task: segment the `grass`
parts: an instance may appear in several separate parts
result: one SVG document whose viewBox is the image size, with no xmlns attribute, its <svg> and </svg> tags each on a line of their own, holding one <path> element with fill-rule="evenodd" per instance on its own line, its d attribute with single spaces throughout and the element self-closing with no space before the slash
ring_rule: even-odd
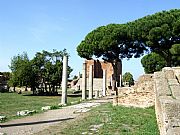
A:
<svg viewBox="0 0 180 135">
<path fill-rule="evenodd" d="M 103 135 L 154 135 L 159 135 L 158 127 L 157 127 L 155 114 L 154 107 L 149 108 L 145 109 L 135 108 L 129 108 L 121 106 L 118 106 L 114 107 L 110 104 L 106 104 L 92 110 L 89 116 L 80 121 L 78 121 L 72 124 L 70 124 L 58 134 L 64 134 L 73 135 L 80 134 L 84 133 L 89 134 L 89 133 Z M 103 126 L 99 128 L 95 131 L 91 131 L 92 127 L 92 125 L 100 125 L 98 124 L 103 124 Z"/>
<path fill-rule="evenodd" d="M 61 101 L 61 97 L 59 96 L 32 96 L 30 92 L 23 92 L 22 94 L 12 93 L 0 93 L 0 115 L 6 115 L 8 120 L 13 119 L 18 117 L 16 115 L 17 111 L 26 110 L 38 110 L 38 113 L 41 112 L 41 107 L 46 106 L 53 106 L 52 110 L 53 109 L 56 109 L 56 107 Z M 68 97 L 68 104 L 71 102 L 75 101 L 79 101 L 80 99 L 80 97 Z"/>
</svg>

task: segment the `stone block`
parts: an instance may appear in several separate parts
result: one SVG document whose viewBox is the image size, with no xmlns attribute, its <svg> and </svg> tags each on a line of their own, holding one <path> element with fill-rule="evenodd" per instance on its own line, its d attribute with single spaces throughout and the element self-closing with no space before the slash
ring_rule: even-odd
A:
<svg viewBox="0 0 180 135">
<path fill-rule="evenodd" d="M 46 111 L 51 109 L 51 106 L 45 106 L 41 108 L 42 111 Z"/>
<path fill-rule="evenodd" d="M 180 67 L 173 67 L 173 69 L 177 79 L 178 79 L 179 84 L 180 82 Z"/>
<path fill-rule="evenodd" d="M 168 84 L 171 85 L 179 85 L 179 84 L 177 80 L 178 79 L 168 79 Z"/>
<path fill-rule="evenodd" d="M 170 79 L 175 79 L 175 77 L 176 79 L 175 74 L 173 69 L 169 67 L 166 67 L 162 69 L 163 74 L 164 72 L 165 78 Z"/>
<path fill-rule="evenodd" d="M 17 114 L 17 116 L 24 116 L 32 114 L 36 112 L 36 110 L 28 111 L 30 110 L 21 110 L 23 111 L 18 111 Z"/>
<path fill-rule="evenodd" d="M 165 78 L 165 75 L 161 72 L 154 72 L 154 79 L 160 79 Z"/>
<path fill-rule="evenodd" d="M 170 88 L 172 92 L 173 97 L 174 97 L 179 100 L 180 100 L 180 85 L 178 84 L 176 85 L 170 85 Z"/>
<path fill-rule="evenodd" d="M 171 128 L 176 127 L 180 127 L 180 102 L 177 102 L 179 101 L 172 99 L 173 100 L 168 100 L 164 99 L 162 100 L 161 101 L 162 114 L 163 120 L 162 118 L 163 122 L 162 121 L 163 125 L 164 129 L 165 127 L 165 131 L 166 131 Z"/>
<path fill-rule="evenodd" d="M 155 81 L 155 85 L 156 95 L 159 96 L 171 96 L 172 94 L 168 86 L 167 80 L 165 79 L 156 79 Z"/>
</svg>

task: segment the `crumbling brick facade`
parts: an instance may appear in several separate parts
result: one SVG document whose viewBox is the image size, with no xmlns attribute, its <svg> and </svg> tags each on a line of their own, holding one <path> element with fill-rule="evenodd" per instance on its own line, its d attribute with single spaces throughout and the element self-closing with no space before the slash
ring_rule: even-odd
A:
<svg viewBox="0 0 180 135">
<path fill-rule="evenodd" d="M 94 78 L 103 78 L 103 69 L 106 69 L 107 71 L 107 80 L 110 80 L 112 75 L 113 75 L 113 68 L 111 63 L 101 61 L 97 60 L 87 60 L 85 61 L 87 65 L 87 77 L 89 77 L 89 66 L 92 65 L 93 65 L 94 68 L 93 73 Z M 117 76 L 117 81 L 119 81 L 120 76 L 122 73 L 122 65 L 121 60 L 119 63 L 118 61 Z"/>
</svg>

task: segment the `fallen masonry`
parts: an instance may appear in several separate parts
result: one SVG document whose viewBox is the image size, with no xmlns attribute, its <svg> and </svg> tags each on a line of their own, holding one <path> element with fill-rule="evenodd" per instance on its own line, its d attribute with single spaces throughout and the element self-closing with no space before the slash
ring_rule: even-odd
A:
<svg viewBox="0 0 180 135">
<path fill-rule="evenodd" d="M 46 111 L 51 109 L 51 106 L 45 106 L 41 108 L 42 111 Z"/>
<path fill-rule="evenodd" d="M 8 117 L 4 116 L 0 116 L 0 122 L 5 121 L 5 119 Z"/>
<path fill-rule="evenodd" d="M 32 114 L 36 112 L 36 110 L 28 111 L 30 110 L 21 110 L 23 111 L 18 111 L 17 114 L 17 116 L 26 116 Z"/>
</svg>

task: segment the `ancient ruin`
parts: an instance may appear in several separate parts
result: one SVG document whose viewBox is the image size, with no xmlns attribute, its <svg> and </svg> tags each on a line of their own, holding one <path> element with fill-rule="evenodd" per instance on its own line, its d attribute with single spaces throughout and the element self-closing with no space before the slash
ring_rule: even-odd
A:
<svg viewBox="0 0 180 135">
<path fill-rule="evenodd" d="M 116 105 L 122 105 L 130 107 L 143 107 L 141 108 L 149 107 L 155 105 L 155 109 L 156 113 L 157 121 L 161 135 L 172 135 L 179 134 L 180 132 L 180 109 L 179 111 L 180 105 L 180 67 L 174 67 L 172 68 L 168 67 L 164 67 L 161 72 L 156 72 L 153 74 L 148 74 L 140 76 L 138 80 L 134 86 L 132 87 L 123 87 L 118 89 L 118 96 L 113 100 L 113 104 Z"/>
<path fill-rule="evenodd" d="M 115 97 L 113 104 L 116 105 L 123 105 L 128 107 L 130 106 L 135 107 L 139 107 L 143 108 L 153 106 L 154 104 L 155 94 L 154 89 L 154 85 L 153 74 L 146 74 L 141 76 L 140 76 L 134 86 L 130 87 L 119 87 L 118 90 L 118 95 L 117 100 Z"/>
<path fill-rule="evenodd" d="M 92 99 L 93 95 L 97 95 L 104 96 L 111 93 L 110 90 L 112 84 L 113 68 L 111 64 L 111 63 L 104 62 L 97 60 L 85 60 L 85 61 L 83 64 L 82 74 L 82 78 L 80 78 L 80 77 L 72 82 L 72 89 L 78 90 L 82 90 L 82 98 L 83 100 L 87 98 L 85 90 L 89 90 L 89 99 Z M 117 86 L 120 86 L 121 82 L 120 84 L 122 73 L 122 63 L 120 62 L 118 63 L 117 78 L 117 82 L 118 80 Z"/>
<path fill-rule="evenodd" d="M 172 68 L 166 67 L 168 68 L 163 68 L 161 72 L 155 72 L 154 75 L 155 87 L 154 87 L 156 95 L 155 100 L 155 107 L 157 120 L 160 132 L 161 135 L 175 135 L 180 133 L 180 67 Z"/>
</svg>

